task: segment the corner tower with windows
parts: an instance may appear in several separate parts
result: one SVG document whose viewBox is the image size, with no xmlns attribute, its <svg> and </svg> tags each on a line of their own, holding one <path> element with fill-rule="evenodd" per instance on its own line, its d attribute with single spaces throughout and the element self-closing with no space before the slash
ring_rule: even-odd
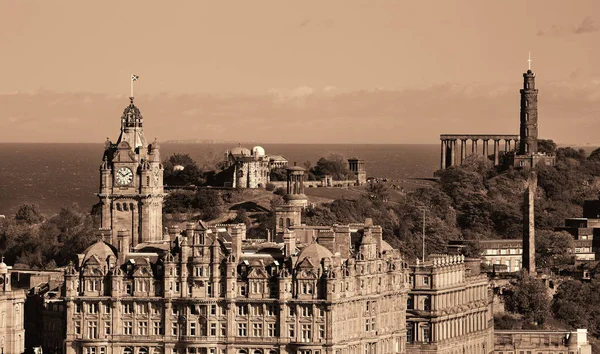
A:
<svg viewBox="0 0 600 354">
<path fill-rule="evenodd" d="M 118 242 L 117 231 L 128 230 L 131 239 L 129 244 L 133 247 L 140 243 L 162 239 L 163 170 L 160 160 L 159 145 L 157 141 L 148 144 L 143 132 L 143 117 L 139 109 L 135 106 L 133 97 L 130 97 L 130 103 L 125 109 L 121 118 L 121 131 L 117 142 L 113 143 L 107 137 L 102 164 L 100 168 L 100 186 L 98 195 L 101 206 L 101 228 L 111 230 L 110 243 L 116 246 Z"/>
<path fill-rule="evenodd" d="M 521 96 L 520 109 L 520 136 L 518 154 L 521 155 L 532 155 L 538 152 L 537 140 L 538 136 L 538 116 L 537 101 L 538 91 L 535 87 L 535 74 L 530 70 L 523 74 L 524 82 L 523 87 L 520 91 Z"/>
</svg>

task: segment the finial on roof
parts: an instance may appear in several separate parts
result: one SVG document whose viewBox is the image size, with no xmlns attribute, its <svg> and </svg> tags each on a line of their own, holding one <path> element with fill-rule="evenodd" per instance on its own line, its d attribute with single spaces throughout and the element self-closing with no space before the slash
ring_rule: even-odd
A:
<svg viewBox="0 0 600 354">
<path fill-rule="evenodd" d="M 532 63 L 531 55 L 530 51 L 529 51 L 528 66 L 528 70 L 531 71 L 531 61 Z"/>
<path fill-rule="evenodd" d="M 134 101 L 133 103 L 134 99 L 134 97 L 132 96 L 128 98 L 130 99 L 130 105 L 134 105 Z"/>
</svg>

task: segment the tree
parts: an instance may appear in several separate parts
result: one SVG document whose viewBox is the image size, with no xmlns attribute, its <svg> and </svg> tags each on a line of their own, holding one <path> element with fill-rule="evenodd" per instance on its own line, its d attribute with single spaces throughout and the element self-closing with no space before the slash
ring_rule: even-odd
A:
<svg viewBox="0 0 600 354">
<path fill-rule="evenodd" d="M 286 181 L 287 179 L 287 172 L 285 168 L 276 168 L 270 171 L 270 180 L 273 181 Z"/>
<path fill-rule="evenodd" d="M 42 222 L 45 218 L 39 208 L 38 204 L 31 204 L 27 203 L 20 206 L 15 215 L 15 220 L 21 221 L 27 224 L 34 224 Z"/>
<path fill-rule="evenodd" d="M 521 272 L 516 281 L 513 282 L 505 292 L 504 301 L 505 307 L 508 311 L 521 314 L 526 321 L 542 326 L 550 315 L 550 299 L 546 287 L 542 281 L 530 275 L 525 272 Z"/>
<path fill-rule="evenodd" d="M 222 199 L 218 191 L 209 189 L 199 189 L 195 194 L 193 206 L 199 210 L 203 220 L 212 220 L 218 218 L 221 214 Z"/>
<path fill-rule="evenodd" d="M 560 265 L 565 265 L 571 262 L 573 257 L 571 253 L 574 247 L 574 241 L 572 236 L 566 232 L 557 232 L 549 230 L 540 230 L 535 234 L 536 267 L 545 268 Z"/>
<path fill-rule="evenodd" d="M 387 185 L 383 183 L 368 183 L 366 188 L 368 197 L 371 201 L 376 202 L 386 202 L 389 197 L 389 189 Z"/>
<path fill-rule="evenodd" d="M 557 146 L 555 142 L 554 144 L 554 141 L 550 139 L 538 139 L 538 152 L 543 153 L 550 155 L 554 155 L 556 152 Z"/>
<path fill-rule="evenodd" d="M 326 175 L 331 175 L 334 180 L 339 180 L 354 179 L 354 174 L 349 169 L 348 163 L 344 156 L 337 154 L 331 154 L 326 158 L 322 158 L 318 160 L 316 164 L 309 172 L 315 175 L 315 176 L 322 177 Z"/>
</svg>

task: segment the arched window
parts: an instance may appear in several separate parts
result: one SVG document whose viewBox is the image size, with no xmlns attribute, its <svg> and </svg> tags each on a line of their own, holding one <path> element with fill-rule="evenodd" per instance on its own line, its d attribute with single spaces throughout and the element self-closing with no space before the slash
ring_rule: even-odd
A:
<svg viewBox="0 0 600 354">
<path fill-rule="evenodd" d="M 529 116 L 528 112 L 525 112 L 525 121 L 527 122 L 529 120 Z"/>
<path fill-rule="evenodd" d="M 529 136 L 529 132 L 528 128 L 525 128 L 524 136 L 527 137 Z"/>
<path fill-rule="evenodd" d="M 525 107 L 528 107 L 529 103 L 529 102 L 526 98 L 524 101 Z"/>
<path fill-rule="evenodd" d="M 123 349 L 123 354 L 133 354 L 133 349 L 131 347 L 127 347 Z"/>
<path fill-rule="evenodd" d="M 286 227 L 290 227 L 291 225 L 291 223 L 290 218 L 286 218 Z"/>
<path fill-rule="evenodd" d="M 530 144 L 526 143 L 525 142 L 524 149 L 526 153 L 529 152 L 529 145 Z"/>
<path fill-rule="evenodd" d="M 243 349 L 240 349 L 238 352 L 238 354 L 247 354 L 247 351 Z"/>
<path fill-rule="evenodd" d="M 138 350 L 138 354 L 148 354 L 148 349 L 144 347 L 143 347 Z"/>
<path fill-rule="evenodd" d="M 256 349 L 255 351 L 254 349 L 254 354 L 262 354 L 262 351 L 258 349 Z"/>
<path fill-rule="evenodd" d="M 284 227 L 284 223 L 283 218 L 280 218 L 279 223 L 280 228 L 283 228 Z"/>
</svg>

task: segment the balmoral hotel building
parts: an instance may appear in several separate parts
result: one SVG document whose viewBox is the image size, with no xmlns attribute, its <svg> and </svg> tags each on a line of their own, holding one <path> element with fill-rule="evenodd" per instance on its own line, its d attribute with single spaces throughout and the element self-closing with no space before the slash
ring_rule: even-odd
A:
<svg viewBox="0 0 600 354">
<path fill-rule="evenodd" d="M 143 118 L 132 97 L 121 118 L 121 133 L 116 143 L 107 140 L 100 175 L 101 228 L 98 241 L 78 257 L 78 261 L 67 267 L 62 291 L 66 310 L 66 336 L 64 352 L 70 354 L 268 354 L 284 353 L 305 354 L 370 354 L 406 352 L 406 310 L 408 287 L 408 268 L 400 254 L 382 239 L 382 229 L 368 220 L 363 224 L 310 227 L 302 225 L 300 219 L 301 206 L 285 205 L 275 212 L 280 228 L 270 240 L 246 240 L 245 224 L 207 226 L 201 222 L 187 224 L 183 229 L 174 227 L 163 233 L 161 217 L 163 200 L 162 175 L 158 142 L 147 144 L 143 134 Z M 301 181 L 288 188 L 296 201 L 303 198 Z"/>
</svg>

